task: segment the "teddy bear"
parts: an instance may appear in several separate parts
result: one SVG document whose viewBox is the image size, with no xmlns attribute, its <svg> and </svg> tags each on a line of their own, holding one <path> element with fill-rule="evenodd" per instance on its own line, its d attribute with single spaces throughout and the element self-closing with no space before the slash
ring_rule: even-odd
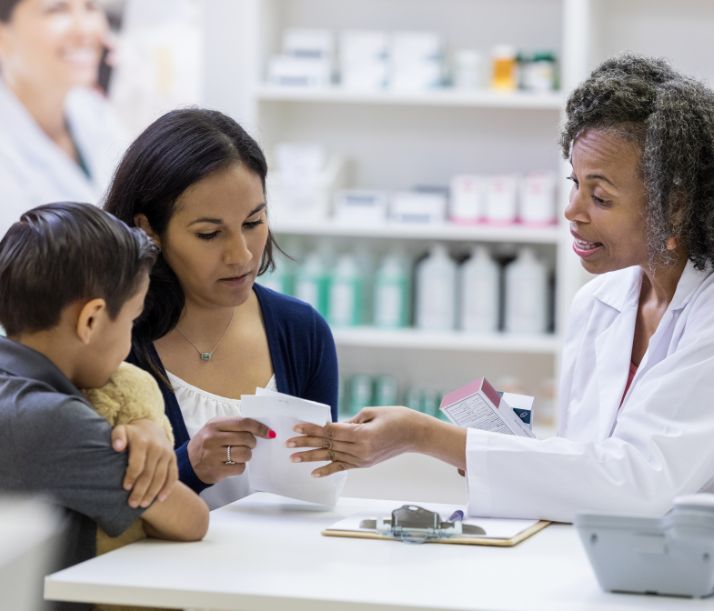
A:
<svg viewBox="0 0 714 611">
<path fill-rule="evenodd" d="M 173 445 L 173 435 L 170 423 L 164 413 L 164 401 L 158 385 L 152 376 L 143 370 L 127 362 L 122 362 L 106 384 L 99 388 L 82 390 L 85 396 L 97 412 L 101 415 L 113 426 L 129 423 L 134 420 L 145 418 L 153 420 L 161 424 L 168 439 Z M 124 533 L 117 537 L 110 537 L 101 528 L 97 529 L 96 551 L 97 556 L 145 537 L 141 519 L 134 522 Z"/>
<path fill-rule="evenodd" d="M 154 420 L 161 425 L 172 446 L 174 440 L 170 423 L 164 412 L 164 400 L 158 385 L 152 376 L 143 370 L 123 361 L 106 384 L 99 388 L 82 390 L 84 395 L 98 413 L 104 417 L 112 426 L 124 424 L 143 418 Z M 111 537 L 98 527 L 96 541 L 96 552 L 98 556 L 146 537 L 141 519 L 137 519 L 119 537 Z M 132 609 L 134 607 L 95 605 L 95 611 Z"/>
</svg>

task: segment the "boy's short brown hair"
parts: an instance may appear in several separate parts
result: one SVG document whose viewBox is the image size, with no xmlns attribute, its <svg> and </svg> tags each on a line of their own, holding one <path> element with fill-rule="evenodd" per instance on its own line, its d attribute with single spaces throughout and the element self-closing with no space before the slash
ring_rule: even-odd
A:
<svg viewBox="0 0 714 611">
<path fill-rule="evenodd" d="M 158 254 L 158 248 L 141 229 L 129 227 L 110 214 L 90 204 L 63 202 L 39 206 L 23 214 L 19 221 L 12 225 L 0 243 L 0 322 L 9 336 L 49 329 L 58 324 L 63 309 L 74 301 L 101 298 L 105 299 L 110 317 L 116 317 L 126 301 L 136 294 L 143 274 L 149 272 Z"/>
</svg>

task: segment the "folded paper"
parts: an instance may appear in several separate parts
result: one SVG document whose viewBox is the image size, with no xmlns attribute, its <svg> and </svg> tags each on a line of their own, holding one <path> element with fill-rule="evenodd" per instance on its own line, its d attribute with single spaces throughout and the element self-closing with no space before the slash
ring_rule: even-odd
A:
<svg viewBox="0 0 714 611">
<path fill-rule="evenodd" d="M 242 395 L 241 400 L 241 412 L 243 417 L 252 418 L 271 428 L 277 434 L 275 439 L 258 439 L 248 466 L 251 488 L 256 491 L 268 492 L 288 497 L 331 507 L 335 505 L 343 489 L 347 474 L 343 472 L 320 478 L 313 477 L 311 473 L 327 462 L 292 463 L 290 456 L 301 449 L 286 447 L 285 442 L 290 438 L 298 435 L 293 429 L 300 421 L 323 425 L 330 422 L 330 409 L 327 405 L 264 389 L 258 389 L 255 395 Z"/>
</svg>

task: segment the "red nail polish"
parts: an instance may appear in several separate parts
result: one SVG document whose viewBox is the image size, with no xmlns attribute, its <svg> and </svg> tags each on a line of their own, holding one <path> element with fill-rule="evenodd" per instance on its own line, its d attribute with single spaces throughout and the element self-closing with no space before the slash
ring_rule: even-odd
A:
<svg viewBox="0 0 714 611">
<path fill-rule="evenodd" d="M 268 433 L 268 437 L 269 439 L 273 439 L 276 438 L 277 435 L 275 431 L 271 430 L 269 430 Z"/>
</svg>

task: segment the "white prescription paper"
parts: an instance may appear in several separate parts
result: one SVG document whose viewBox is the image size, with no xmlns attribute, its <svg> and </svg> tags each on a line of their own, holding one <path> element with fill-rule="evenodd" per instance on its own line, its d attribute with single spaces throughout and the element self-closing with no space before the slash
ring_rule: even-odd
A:
<svg viewBox="0 0 714 611">
<path fill-rule="evenodd" d="M 322 425 L 330 422 L 330 409 L 327 405 L 264 389 L 258 388 L 255 395 L 242 395 L 241 400 L 241 413 L 243 417 L 258 420 L 276 432 L 276 439 L 258 439 L 247 467 L 252 490 L 267 492 L 331 507 L 335 505 L 343 489 L 347 474 L 343 472 L 321 478 L 315 478 L 310 473 L 327 462 L 292 463 L 289 457 L 299 449 L 286 447 L 285 443 L 289 438 L 297 436 L 292 428 L 301 421 Z"/>
</svg>

